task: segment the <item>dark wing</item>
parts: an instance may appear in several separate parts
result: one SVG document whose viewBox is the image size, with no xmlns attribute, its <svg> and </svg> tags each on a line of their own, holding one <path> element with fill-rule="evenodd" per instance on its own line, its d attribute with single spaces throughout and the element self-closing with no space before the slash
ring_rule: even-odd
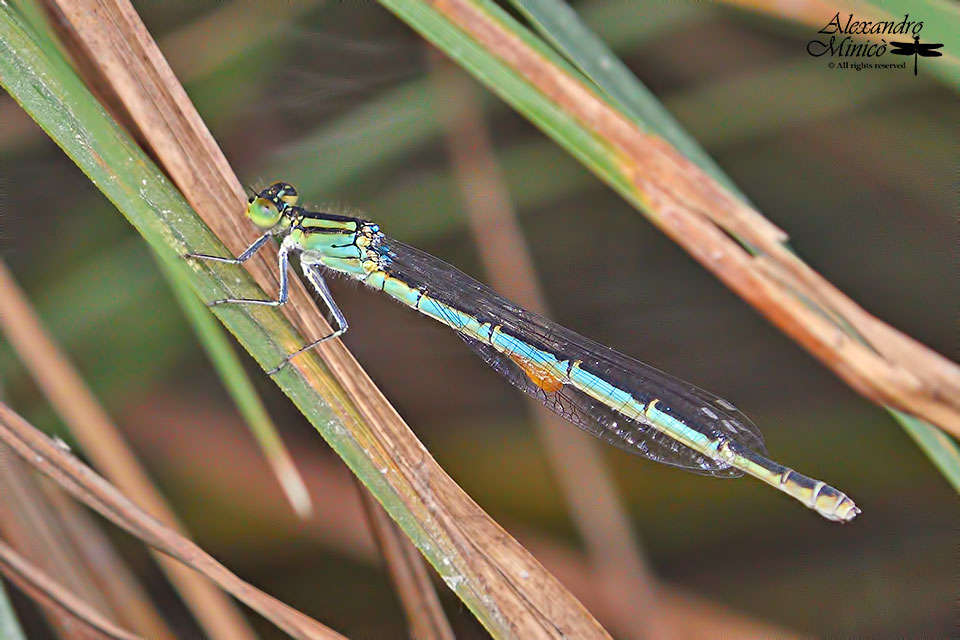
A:
<svg viewBox="0 0 960 640">
<path fill-rule="evenodd" d="M 935 44 L 919 43 L 916 47 L 917 52 L 920 56 L 929 57 L 938 57 L 942 56 L 942 53 L 937 51 L 933 51 L 933 49 L 938 49 L 944 45 L 941 43 Z"/>
<path fill-rule="evenodd" d="M 581 368 L 629 394 L 637 401 L 645 404 L 655 399 L 670 415 L 711 438 L 726 437 L 760 454 L 766 453 L 761 435 L 752 422 L 729 402 L 582 336 L 551 321 L 521 308 L 450 265 L 414 248 L 387 238 L 383 244 L 390 271 L 411 285 L 420 287 L 437 300 L 495 326 L 500 325 L 502 331 L 562 360 L 581 361 Z M 691 449 L 651 426 L 628 418 L 611 407 L 569 385 L 538 384 L 512 359 L 487 344 L 461 333 L 463 340 L 488 363 L 514 385 L 581 429 L 621 449 L 660 462 L 707 475 L 733 477 L 743 475 L 740 471 Z"/>
</svg>

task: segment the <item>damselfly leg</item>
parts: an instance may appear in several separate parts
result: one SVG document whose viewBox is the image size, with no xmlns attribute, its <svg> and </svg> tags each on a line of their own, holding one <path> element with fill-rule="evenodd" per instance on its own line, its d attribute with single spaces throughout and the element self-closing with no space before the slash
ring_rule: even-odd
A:
<svg viewBox="0 0 960 640">
<path fill-rule="evenodd" d="M 344 315 L 335 302 L 321 272 L 319 264 L 302 258 L 301 263 L 305 276 L 318 294 L 328 312 L 324 314 L 334 331 L 328 335 L 316 340 L 289 354 L 275 367 L 267 371 L 268 375 L 275 375 L 296 356 L 330 339 L 343 335 L 348 330 L 348 324 Z M 240 298 L 228 298 L 211 301 L 206 306 L 214 306 L 222 304 L 255 304 L 278 307 L 286 303 L 289 297 L 288 283 L 289 251 L 297 249 L 288 239 L 284 240 L 278 252 L 278 265 L 280 281 L 279 294 L 277 300 L 267 300 Z M 186 254 L 186 257 L 236 264 L 244 263 L 266 244 L 272 233 L 266 233 L 259 238 L 237 258 L 226 258 L 204 254 Z"/>
<path fill-rule="evenodd" d="M 193 258 L 235 264 L 243 263 L 253 256 L 258 250 L 264 246 L 269 239 L 273 236 L 272 232 L 265 233 L 256 240 L 237 258 L 227 258 L 206 254 L 188 253 L 183 256 L 187 258 Z"/>
<path fill-rule="evenodd" d="M 214 306 L 222 304 L 253 304 L 269 306 L 280 306 L 286 303 L 288 298 L 288 281 L 289 253 L 292 247 L 290 243 L 285 239 L 278 252 L 278 263 L 280 283 L 278 300 L 249 299 L 245 298 L 226 298 L 208 302 L 206 306 Z M 264 234 L 242 253 L 240 257 L 233 259 L 220 257 L 204 254 L 187 254 L 187 257 L 236 264 L 243 263 L 255 254 L 266 242 L 272 234 Z"/>
<path fill-rule="evenodd" d="M 295 357 L 313 348 L 326 341 L 343 335 L 348 329 L 348 323 L 343 313 L 336 304 L 320 270 L 319 266 L 307 261 L 302 255 L 301 264 L 304 275 L 312 285 L 329 312 L 324 314 L 334 331 L 328 335 L 314 341 L 286 356 L 277 367 L 268 371 L 268 375 L 273 375 L 277 373 Z"/>
</svg>

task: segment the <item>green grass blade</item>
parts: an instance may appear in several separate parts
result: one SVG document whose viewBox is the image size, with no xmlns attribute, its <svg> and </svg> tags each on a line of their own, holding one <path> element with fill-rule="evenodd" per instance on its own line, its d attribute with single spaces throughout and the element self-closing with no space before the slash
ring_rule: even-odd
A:
<svg viewBox="0 0 960 640">
<path fill-rule="evenodd" d="M 218 240 L 193 213 L 176 190 L 145 155 L 107 115 L 68 66 L 37 46 L 10 7 L 0 11 L 0 82 L 7 91 L 106 195 L 141 231 L 166 264 L 183 273 L 190 273 L 180 256 L 186 251 L 187 241 L 211 248 L 225 250 Z M 188 279 L 208 299 L 224 293 L 224 286 L 211 274 L 201 273 Z M 275 346 L 258 349 L 256 355 L 272 363 L 285 353 Z M 259 333 L 255 322 L 247 314 L 237 313 L 243 331 L 252 335 Z M 258 288 L 249 279 L 239 285 L 252 295 Z"/>
<path fill-rule="evenodd" d="M 161 265 L 174 282 L 190 282 L 192 289 L 207 299 L 223 296 L 226 284 L 212 272 L 188 270 L 181 256 L 191 245 L 226 252 L 221 243 L 196 216 L 177 191 L 143 153 L 107 115 L 68 66 L 48 49 L 42 49 L 14 10 L 9 7 L 0 12 L 0 83 L 144 235 L 160 257 Z M 236 373 L 243 371 L 222 335 L 215 337 L 210 315 L 192 292 L 186 305 L 218 363 L 232 371 L 225 378 L 241 409 L 257 427 L 269 450 L 276 450 L 275 436 L 263 433 L 263 426 L 269 422 L 247 379 Z M 231 310 L 231 329 L 257 345 L 251 350 L 261 362 L 275 363 L 287 353 L 284 349 L 263 338 L 265 332 L 297 341 L 295 330 L 279 317 L 256 318 L 242 310 Z M 245 295 L 263 295 L 244 270 L 230 277 L 240 279 Z M 183 291 L 173 288 L 186 301 Z"/>
<path fill-rule="evenodd" d="M 220 326 L 189 288 L 181 275 L 173 271 L 165 261 L 157 260 L 159 265 L 179 303 L 239 411 L 253 434 L 296 512 L 302 517 L 309 517 L 312 507 L 306 487 L 254 388 Z M 220 64 L 224 64 L 241 51 L 262 39 L 273 36 L 288 11 L 267 11 L 268 28 L 256 21 L 257 27 L 241 41 L 241 50 L 220 50 L 215 60 Z M 33 3 L 20 3 L 18 9 L 33 28 L 32 33 L 40 46 L 47 51 L 59 50 L 56 42 L 47 36 L 44 19 Z M 248 25 L 250 16 L 233 9 L 219 12 L 213 16 L 220 24 L 225 20 L 234 24 Z M 195 26 L 210 29 L 212 20 L 208 17 Z M 201 74 L 208 70 L 193 69 L 194 73 Z M 174 50 L 183 49 L 172 44 Z M 187 38 L 191 34 L 179 34 Z"/>
<path fill-rule="evenodd" d="M 935 427 L 919 419 L 909 415 L 892 409 L 888 409 L 919 447 L 930 459 L 953 487 L 960 493 L 960 447 L 954 439 Z"/>
<path fill-rule="evenodd" d="M 9 599 L 4 581 L 0 581 L 0 638 L 7 640 L 25 640 L 26 638 L 17 618 L 16 614 Z"/>
<path fill-rule="evenodd" d="M 252 383 L 220 324 L 192 291 L 182 275 L 169 268 L 165 262 L 157 260 L 177 300 L 230 396 L 263 452 L 289 501 L 300 517 L 306 519 L 312 511 L 312 504 L 305 484 Z"/>
</svg>

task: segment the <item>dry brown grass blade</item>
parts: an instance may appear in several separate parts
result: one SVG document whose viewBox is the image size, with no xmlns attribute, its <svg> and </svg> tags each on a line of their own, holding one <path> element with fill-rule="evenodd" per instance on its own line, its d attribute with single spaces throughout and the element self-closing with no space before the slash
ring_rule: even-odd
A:
<svg viewBox="0 0 960 640">
<path fill-rule="evenodd" d="M 64 527 L 49 507 L 36 481 L 37 477 L 9 448 L 0 444 L 0 536 L 29 561 L 45 573 L 56 577 L 65 589 L 75 594 L 98 612 L 119 623 L 95 585 L 95 581 L 72 551 L 64 535 Z M 45 602 L 39 602 L 45 618 L 54 631 L 65 637 L 75 624 L 72 616 L 60 608 L 45 606 Z"/>
<path fill-rule="evenodd" d="M 339 634 L 241 580 L 195 544 L 159 522 L 127 498 L 116 488 L 28 423 L 5 404 L 0 403 L 0 439 L 26 462 L 58 484 L 65 490 L 114 523 L 151 546 L 201 573 L 224 590 L 230 593 L 288 633 L 299 638 L 343 638 Z"/>
<path fill-rule="evenodd" d="M 42 326 L 39 319 L 5 265 L 0 260 L 0 298 L 3 302 L 4 313 L 0 314 L 0 327 L 46 396 L 86 452 L 102 472 L 128 492 L 156 518 L 181 531 L 185 530 L 159 491 L 155 488 L 118 429 L 65 355 L 61 352 Z M 228 638 L 252 634 L 252 630 L 230 601 L 220 592 L 194 573 L 163 555 L 157 555 L 157 561 L 211 637 Z"/>
<path fill-rule="evenodd" d="M 5 543 L 0 540 L 0 572 L 25 593 L 48 609 L 56 610 L 75 621 L 68 637 L 85 636 L 115 638 L 119 640 L 134 640 L 139 637 L 119 627 L 108 620 L 94 608 L 32 564 Z"/>
<path fill-rule="evenodd" d="M 177 637 L 164 620 L 160 611 L 154 607 L 150 597 L 126 562 L 97 523 L 95 516 L 72 500 L 51 483 L 47 482 L 42 486 L 46 499 L 57 512 L 63 526 L 64 538 L 70 541 L 78 557 L 88 569 L 95 584 L 116 614 L 117 622 L 138 634 L 154 640 Z"/>
<path fill-rule="evenodd" d="M 634 187 L 629 197 L 646 212 L 652 221 L 734 291 L 866 397 L 878 403 L 908 412 L 960 436 L 960 367 L 866 313 L 795 256 L 782 244 L 787 236 L 750 207 L 738 200 L 661 138 L 640 129 L 573 76 L 560 69 L 500 25 L 470 0 L 429 0 L 429 4 L 514 69 L 552 101 L 611 146 L 620 157 L 620 169 Z M 797 290 L 785 286 L 783 278 L 777 278 L 730 235 L 759 250 L 778 272 L 789 275 Z M 861 332 L 870 346 L 861 343 L 827 319 L 833 313 Z M 829 306 L 825 314 L 809 305 L 808 300 Z"/>
<path fill-rule="evenodd" d="M 167 52 L 172 68 L 177 69 L 183 82 L 194 81 L 207 75 L 261 43 L 280 36 L 284 27 L 298 16 L 314 7 L 316 3 L 303 1 L 284 3 L 250 3 L 224 4 L 178 30 L 165 36 L 160 43 L 161 49 Z M 5 125 L 0 131 L 0 152 L 13 153 L 44 138 L 43 131 L 31 124 L 29 116 L 14 102 L 2 102 L 0 106 L 0 119 Z"/>
<path fill-rule="evenodd" d="M 554 577 L 468 497 L 433 459 L 341 343 L 333 340 L 293 362 L 308 390 L 310 403 L 325 400 L 364 456 L 363 465 L 385 471 L 364 474 L 364 480 L 428 556 L 449 585 L 494 633 L 524 637 L 608 637 L 598 623 Z M 96 61 L 91 65 L 121 100 L 144 141 L 200 217 L 235 255 L 251 243 L 255 233 L 243 216 L 244 195 L 240 183 L 134 10 L 125 2 L 106 0 L 79 2 L 65 0 L 56 4 L 68 32 L 76 39 L 81 56 Z M 326 335 L 331 331 L 298 280 L 292 282 L 290 301 L 281 310 L 308 338 Z M 266 250 L 244 264 L 265 292 L 277 291 L 277 270 Z M 299 347 L 300 343 L 281 345 L 289 353 Z"/>
<path fill-rule="evenodd" d="M 519 224 L 511 198 L 498 165 L 472 82 L 431 49 L 429 56 L 440 102 L 440 114 L 454 174 L 463 200 L 468 222 L 491 286 L 523 307 L 549 318 L 550 312 Z M 636 539 L 611 476 L 599 452 L 600 443 L 586 434 L 568 428 L 566 422 L 531 398 L 528 404 L 540 440 L 543 444 L 578 531 L 585 543 L 595 571 L 602 576 L 614 578 L 598 580 L 600 589 L 615 583 L 618 590 L 626 592 L 631 603 L 630 636 L 661 639 L 673 635 L 660 615 L 655 580 L 636 545 Z M 613 599 L 618 594 L 606 593 Z"/>
<path fill-rule="evenodd" d="M 5 447 L 0 452 L 0 480 L 3 491 L 3 500 L 0 504 L 0 533 L 10 544 L 45 572 L 55 576 L 68 589 L 79 596 L 104 615 L 112 613 L 106 601 L 96 587 L 93 579 L 64 537 L 64 527 L 48 504 L 35 481 L 36 477 Z"/>
<path fill-rule="evenodd" d="M 419 640 L 454 640 L 455 636 L 443 609 L 427 569 L 419 553 L 381 506 L 359 481 L 353 478 L 368 521 L 377 541 L 404 609 L 411 635 Z"/>
<path fill-rule="evenodd" d="M 0 534 L 23 556 L 91 606 L 118 624 L 149 638 L 174 638 L 173 633 L 165 624 L 149 597 L 101 530 L 91 522 L 89 512 L 80 509 L 49 482 L 37 485 L 35 475 L 6 447 L 0 446 Z M 52 624 L 62 629 L 59 612 L 53 612 Z"/>
</svg>

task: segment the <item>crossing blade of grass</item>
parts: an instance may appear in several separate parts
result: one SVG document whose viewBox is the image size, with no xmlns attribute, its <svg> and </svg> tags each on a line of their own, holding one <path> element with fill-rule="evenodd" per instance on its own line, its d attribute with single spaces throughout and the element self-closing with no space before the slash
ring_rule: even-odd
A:
<svg viewBox="0 0 960 640">
<path fill-rule="evenodd" d="M 158 260 L 158 264 L 200 342 L 215 368 L 220 378 L 264 454 L 293 508 L 302 519 L 308 518 L 312 511 L 312 502 L 303 480 L 253 385 L 222 329 L 206 306 L 201 303 L 181 274 L 169 268 L 165 262 Z"/>
<path fill-rule="evenodd" d="M 52 578 L 0 540 L 0 572 L 34 600 L 43 604 L 45 608 L 58 612 L 71 620 L 69 627 L 72 633 L 78 634 L 82 637 L 95 637 L 99 635 L 120 640 L 137 640 L 137 636 L 114 624 L 86 602 Z"/>
<path fill-rule="evenodd" d="M 194 543 L 163 524 L 136 505 L 115 487 L 35 428 L 0 401 L 0 441 L 34 469 L 49 477 L 59 486 L 121 528 L 173 559 L 201 573 L 215 584 L 263 615 L 285 631 L 295 637 L 336 640 L 342 636 L 298 611 L 282 603 L 241 580 Z M 251 632 L 241 637 L 253 637 Z"/>
<path fill-rule="evenodd" d="M 26 465 L 22 464 L 8 447 L 2 446 L 0 450 L 0 484 L 3 488 L 3 499 L 0 503 L 0 536 L 31 562 L 50 575 L 55 575 L 65 587 L 99 611 L 105 614 L 111 613 L 111 606 L 90 569 L 90 557 L 77 552 L 63 519 L 43 493 L 42 487 Z"/>
<path fill-rule="evenodd" d="M 181 255 L 192 251 L 234 256 L 251 241 L 252 230 L 243 217 L 243 189 L 132 8 L 127 4 L 101 0 L 80 11 L 66 3 L 60 6 L 73 33 L 86 39 L 85 50 L 99 59 L 95 66 L 111 82 L 154 152 L 192 204 L 191 208 L 140 149 L 108 118 L 76 76 L 54 66 L 23 31 L 16 17 L 0 9 L 0 82 L 127 217 L 166 263 L 183 272 L 202 301 L 232 296 L 262 297 L 276 286 L 276 266 L 266 257 L 249 260 L 249 270 L 185 262 Z M 528 637 L 607 637 L 606 633 L 580 603 L 505 531 L 485 514 L 442 470 L 340 343 L 333 341 L 304 354 L 273 378 L 404 530 L 445 581 L 494 635 Z M 280 309 L 240 306 L 219 309 L 216 314 L 258 362 L 268 370 L 306 340 L 293 326 L 299 326 L 310 336 L 323 336 L 330 330 L 297 280 L 289 303 Z"/>
<path fill-rule="evenodd" d="M 115 614 L 116 622 L 147 638 L 174 638 L 176 634 L 170 629 L 161 613 L 136 575 L 134 570 L 98 523 L 96 517 L 48 482 L 39 487 L 45 490 L 41 495 L 54 511 L 60 524 L 61 539 L 68 544 L 71 551 L 90 571 L 92 579 Z"/>
<path fill-rule="evenodd" d="M 562 0 L 512 0 L 513 4 L 528 18 L 541 34 L 582 71 L 607 97 L 610 102 L 642 126 L 651 128 L 731 192 L 743 199 L 742 193 L 693 138 L 688 135 L 654 96 L 619 59 L 580 19 L 576 12 Z M 930 425 L 916 419 L 905 420 L 906 415 L 886 407 L 903 426 L 926 454 L 955 487 L 960 487 L 960 453 L 955 443 Z"/>
<path fill-rule="evenodd" d="M 604 41 L 597 36 L 563 0 L 511 0 L 512 5 L 526 16 L 542 36 L 552 44 L 606 95 L 609 101 L 641 126 L 656 132 L 729 190 L 743 199 L 741 192 L 694 139 L 690 137 L 661 103 L 635 76 Z"/>
<path fill-rule="evenodd" d="M 0 533 L 10 546 L 44 572 L 55 577 L 64 587 L 116 623 L 144 636 L 154 638 L 173 638 L 173 634 L 126 562 L 103 531 L 91 521 L 89 512 L 79 508 L 51 484 L 38 482 L 39 478 L 8 447 L 0 445 L 0 482 L 3 498 L 0 502 Z M 55 611 L 47 611 L 47 620 L 58 629 L 65 627 L 68 636 L 71 622 Z"/>
<path fill-rule="evenodd" d="M 531 34 L 493 3 L 464 0 L 380 0 L 386 6 L 544 130 L 734 290 L 862 394 L 881 405 L 901 409 L 960 436 L 960 368 L 865 312 L 786 248 L 786 234 L 717 183 L 660 136 L 645 131 L 612 106 L 540 44 L 533 44 Z"/>
</svg>

